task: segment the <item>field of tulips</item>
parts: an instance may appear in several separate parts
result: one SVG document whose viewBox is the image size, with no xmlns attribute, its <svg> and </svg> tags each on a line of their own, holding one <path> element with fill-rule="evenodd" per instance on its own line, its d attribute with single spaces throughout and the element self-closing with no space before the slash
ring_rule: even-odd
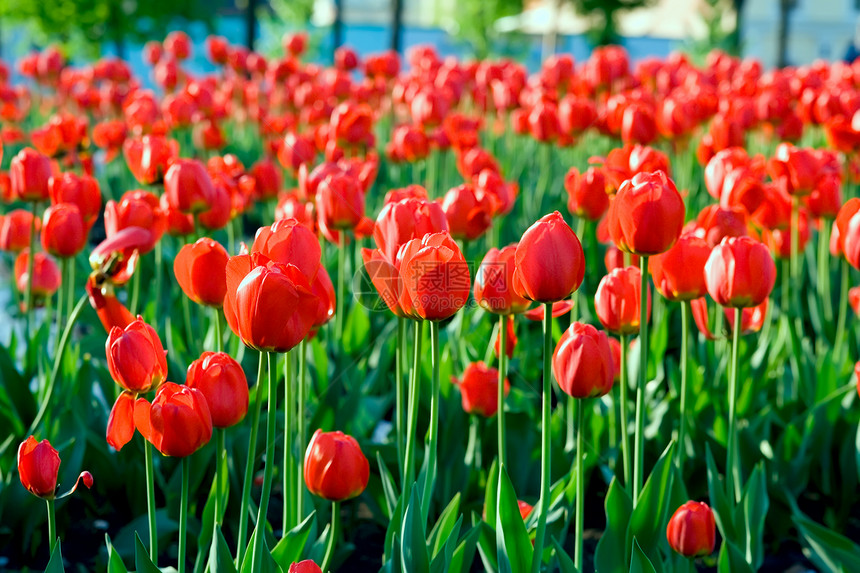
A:
<svg viewBox="0 0 860 573">
<path fill-rule="evenodd" d="M 54 47 L 0 67 L 0 571 L 217 572 L 644 572 L 860 572 L 860 328 L 860 197 L 860 65 L 820 62 L 807 67 L 765 71 L 758 62 L 714 52 L 699 66 L 681 54 L 634 62 L 621 47 L 598 48 L 582 63 L 558 54 L 532 74 L 517 62 L 442 60 L 430 46 L 364 57 L 342 47 L 329 67 L 304 61 L 306 36 L 285 37 L 282 56 L 267 58 L 211 36 L 204 47 L 218 72 L 196 77 L 183 65 L 193 47 L 181 31 L 145 47 L 152 78 L 137 78 L 116 58 L 71 67 Z"/>
</svg>

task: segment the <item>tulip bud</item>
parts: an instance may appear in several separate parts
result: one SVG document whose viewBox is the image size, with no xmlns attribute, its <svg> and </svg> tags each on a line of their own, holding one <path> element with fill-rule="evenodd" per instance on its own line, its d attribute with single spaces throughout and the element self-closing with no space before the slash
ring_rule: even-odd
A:
<svg viewBox="0 0 860 573">
<path fill-rule="evenodd" d="M 134 420 L 137 430 L 163 455 L 174 457 L 188 457 L 210 441 L 213 429 L 212 419 L 204 394 L 196 389 L 168 382 L 160 387 L 152 404 L 143 398 L 138 398 L 134 406 Z"/>
<path fill-rule="evenodd" d="M 499 373 L 497 369 L 488 367 L 483 361 L 475 363 L 471 363 L 466 367 L 461 380 L 452 378 L 452 382 L 459 386 L 462 397 L 462 406 L 464 411 L 469 414 L 475 414 L 489 418 L 495 416 L 498 410 L 498 379 Z M 510 384 L 506 378 L 504 384 L 504 390 L 506 397 L 510 390 Z"/>
<path fill-rule="evenodd" d="M 32 292 L 35 307 L 39 307 L 58 290 L 61 284 L 61 274 L 58 266 L 54 259 L 43 252 L 36 252 L 33 263 L 33 279 Z M 14 271 L 16 279 L 16 285 L 20 293 L 26 293 L 30 279 L 29 270 L 29 249 L 25 249 L 17 256 L 14 265 Z"/>
<path fill-rule="evenodd" d="M 527 299 L 543 303 L 559 301 L 569 297 L 571 293 L 578 289 L 584 279 L 585 259 L 581 243 L 573 231 L 564 220 L 560 213 L 557 211 L 543 217 L 526 230 L 516 248 L 513 286 L 516 293 Z"/>
<path fill-rule="evenodd" d="M 369 479 L 369 464 L 358 443 L 354 438 L 339 431 L 327 432 L 318 429 L 311 439 L 305 455 L 304 470 L 305 483 L 312 494 L 334 502 L 344 501 L 360 495 L 366 487 Z"/>
<path fill-rule="evenodd" d="M 13 193 L 21 200 L 27 202 L 39 202 L 49 200 L 49 180 L 52 176 L 51 159 L 31 148 L 23 148 L 12 160 L 10 166 L 10 176 Z"/>
<path fill-rule="evenodd" d="M 167 171 L 164 177 L 165 194 L 167 195 L 169 203 L 183 213 L 201 213 L 211 208 L 215 191 L 212 180 L 203 164 L 199 161 L 182 159 L 175 161 Z"/>
<path fill-rule="evenodd" d="M 752 307 L 761 304 L 768 296 L 773 288 L 776 277 L 775 263 L 766 246 L 748 237 L 725 238 L 721 244 L 714 248 L 705 265 L 705 280 L 708 292 L 718 304 L 728 307 Z"/>
<path fill-rule="evenodd" d="M 196 388 L 204 395 L 212 417 L 213 426 L 217 428 L 227 428 L 239 423 L 247 413 L 249 398 L 247 379 L 241 365 L 226 353 L 204 352 L 200 358 L 191 363 L 187 372 L 186 385 L 191 388 Z"/>
<path fill-rule="evenodd" d="M 60 460 L 57 450 L 52 447 L 48 440 L 37 442 L 33 436 L 29 436 L 25 441 L 20 444 L 18 451 L 18 472 L 23 487 L 36 496 L 45 499 L 51 499 L 55 497 Z"/>
<path fill-rule="evenodd" d="M 711 252 L 711 248 L 704 239 L 692 234 L 685 234 L 666 252 L 649 258 L 648 265 L 657 291 L 670 301 L 687 301 L 704 296 L 707 291 L 704 275 L 704 268 Z"/>
<path fill-rule="evenodd" d="M 614 269 L 600 281 L 595 296 L 595 308 L 598 318 L 605 329 L 616 334 L 626 335 L 638 333 L 640 329 L 641 289 L 641 274 L 638 268 L 631 266 L 621 269 Z M 647 295 L 648 300 L 646 316 L 650 316 L 651 297 L 649 288 Z"/>
<path fill-rule="evenodd" d="M 401 247 L 398 257 L 400 264 L 400 276 L 403 280 L 400 305 L 404 310 L 411 309 L 412 318 L 435 321 L 440 321 L 451 317 L 467 303 L 471 284 L 469 268 L 458 246 L 447 232 L 424 235 L 424 239 L 413 239 Z"/>
<path fill-rule="evenodd" d="M 0 215 L 0 251 L 19 252 L 27 248 L 30 243 L 30 232 L 33 225 L 33 216 L 31 212 L 23 209 L 15 209 L 4 215 Z M 34 230 L 38 232 L 41 227 L 41 220 L 36 217 Z"/>
<path fill-rule="evenodd" d="M 81 251 L 86 245 L 88 235 L 85 223 L 77 206 L 71 203 L 61 203 L 52 206 L 45 210 L 43 217 L 43 223 L 41 235 L 41 242 L 44 249 L 53 255 L 64 258 L 72 257 Z"/>
<path fill-rule="evenodd" d="M 158 387 L 166 379 L 167 373 L 166 353 L 156 331 L 139 317 L 124 328 L 113 327 L 106 342 L 106 351 L 109 371 L 116 384 L 134 393 L 145 393 Z"/>
<path fill-rule="evenodd" d="M 492 247 L 484 258 L 476 274 L 474 290 L 475 299 L 482 308 L 496 314 L 511 314 L 523 312 L 528 308 L 530 302 L 518 294 L 513 287 L 513 279 L 515 268 L 515 258 L 517 245 L 509 245 L 500 250 Z"/>
<path fill-rule="evenodd" d="M 321 569 L 314 561 L 310 560 L 306 560 L 299 562 L 294 562 L 289 566 L 288 573 L 323 573 Z"/>
<path fill-rule="evenodd" d="M 197 303 L 208 306 L 222 307 L 226 293 L 226 267 L 229 257 L 223 246 L 208 237 L 204 237 L 192 244 L 187 244 L 182 247 L 176 256 L 173 267 L 177 281 L 185 295 Z"/>
<path fill-rule="evenodd" d="M 704 502 L 688 501 L 677 509 L 669 521 L 667 528 L 667 537 L 670 547 L 675 551 L 684 556 L 689 557 L 705 556 L 713 552 L 715 545 L 715 519 L 711 508 Z"/>
<path fill-rule="evenodd" d="M 564 332 L 553 354 L 552 363 L 553 373 L 561 389 L 573 398 L 585 398 L 605 395 L 612 389 L 615 369 L 611 349 L 605 332 L 599 331 L 591 325 L 575 322 Z"/>
<path fill-rule="evenodd" d="M 680 235 L 684 224 L 685 210 L 684 203 L 673 182 L 661 171 L 649 173 L 640 173 L 622 184 L 608 210 L 608 228 L 613 241 L 621 250 L 640 255 L 655 255 L 666 251 L 672 246 Z"/>
</svg>

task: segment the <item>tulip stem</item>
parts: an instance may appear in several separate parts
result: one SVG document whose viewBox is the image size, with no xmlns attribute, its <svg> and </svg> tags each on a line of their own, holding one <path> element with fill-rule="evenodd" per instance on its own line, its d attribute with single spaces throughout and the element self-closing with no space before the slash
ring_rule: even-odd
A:
<svg viewBox="0 0 860 573">
<path fill-rule="evenodd" d="M 215 458 L 216 464 L 216 478 L 215 519 L 215 523 L 220 526 L 223 522 L 226 502 L 224 498 L 224 478 L 223 463 L 226 458 L 225 433 L 224 428 L 215 428 L 216 446 L 215 444 L 216 454 Z"/>
<path fill-rule="evenodd" d="M 293 444 L 293 427 L 294 405 L 293 401 L 292 352 L 286 352 L 284 367 L 284 415 L 283 474 L 283 503 L 282 528 L 285 533 L 293 527 L 293 515 L 295 506 L 293 498 L 295 491 L 293 484 L 295 472 L 293 464 L 294 459 L 292 450 Z"/>
<path fill-rule="evenodd" d="M 635 450 L 633 482 L 633 501 L 635 509 L 643 483 L 644 463 L 644 441 L 645 409 L 644 397 L 647 380 L 648 358 L 649 354 L 648 349 L 648 273 L 648 256 L 640 255 L 640 264 L 641 285 L 640 292 L 640 335 L 639 344 L 640 356 L 636 399 L 635 426 Z"/>
<path fill-rule="evenodd" d="M 396 445 L 398 457 L 399 473 L 401 484 L 403 483 L 404 471 L 405 427 L 404 419 L 406 386 L 403 373 L 406 359 L 404 348 L 405 329 L 406 319 L 402 317 L 397 317 L 397 328 L 396 347 L 395 358 L 396 356 L 395 405 L 395 415 Z"/>
<path fill-rule="evenodd" d="M 326 549 L 322 563 L 321 570 L 327 573 L 331 564 L 334 554 L 340 527 L 340 501 L 333 501 L 332 506 L 331 527 L 329 533 Z"/>
<path fill-rule="evenodd" d="M 160 239 L 155 245 L 154 249 L 155 269 L 154 296 L 154 313 L 153 318 L 157 326 L 161 319 L 160 312 L 160 308 L 163 286 L 163 251 L 162 242 Z"/>
<path fill-rule="evenodd" d="M 849 263 L 842 256 L 840 259 L 841 281 L 838 309 L 838 314 L 836 331 L 834 341 L 834 362 L 842 361 L 842 352 L 844 347 L 846 316 L 849 304 L 848 295 L 849 291 L 850 271 Z"/>
<path fill-rule="evenodd" d="M 422 500 L 423 517 L 426 522 L 431 504 L 437 472 L 439 421 L 440 384 L 440 368 L 439 325 L 437 321 L 430 321 L 432 369 L 431 404 L 431 410 L 428 451 L 428 473 L 425 477 Z"/>
<path fill-rule="evenodd" d="M 220 319 L 221 313 L 221 309 L 217 307 L 212 307 L 212 319 L 214 324 L 215 334 L 215 346 L 216 352 L 222 352 L 223 346 L 223 340 L 221 323 Z"/>
<path fill-rule="evenodd" d="M 190 466 L 189 456 L 182 458 L 181 467 L 182 476 L 181 477 L 181 500 L 180 509 L 179 532 L 178 565 L 178 569 L 179 573 L 184 573 L 186 567 L 185 563 L 186 549 L 187 512 L 188 498 Z"/>
<path fill-rule="evenodd" d="M 246 550 L 248 521 L 251 487 L 253 480 L 253 474 L 259 423 L 261 415 L 262 401 L 262 387 L 264 376 L 265 353 L 261 352 L 258 367 L 254 415 L 252 420 L 250 437 L 246 460 L 245 472 L 244 476 L 237 546 L 237 568 L 241 567 Z"/>
<path fill-rule="evenodd" d="M 185 325 L 186 343 L 188 352 L 194 354 L 196 345 L 191 322 L 191 314 L 190 305 L 188 297 L 183 294 L 185 293 L 179 293 L 182 300 L 183 316 Z"/>
<path fill-rule="evenodd" d="M 35 256 L 36 234 L 35 228 L 38 206 L 38 202 L 31 202 L 31 209 L 30 236 L 28 255 L 28 266 L 26 300 L 26 323 L 25 339 L 28 345 L 28 357 L 35 345 L 31 339 L 33 307 L 33 277 L 35 261 Z"/>
<path fill-rule="evenodd" d="M 414 326 L 415 337 L 414 348 L 414 360 L 410 383 L 408 421 L 405 464 L 405 480 L 401 487 L 403 492 L 408 491 L 415 479 L 415 457 L 418 410 L 420 402 L 420 366 L 422 339 L 422 331 L 423 321 L 417 321 Z"/>
<path fill-rule="evenodd" d="M 298 461 L 295 465 L 296 509 L 297 518 L 295 523 L 300 523 L 304 518 L 304 496 L 303 465 L 301 455 L 306 443 L 305 413 L 306 403 L 306 356 L 307 350 L 305 338 L 299 345 L 297 408 L 297 437 L 299 444 L 299 457 Z"/>
<path fill-rule="evenodd" d="M 156 521 L 156 507 L 154 477 L 154 468 L 152 446 L 150 442 L 145 439 L 144 444 L 145 464 L 146 468 L 147 506 L 150 546 L 150 559 L 153 564 L 157 566 L 158 552 L 158 539 Z"/>
<path fill-rule="evenodd" d="M 56 547 L 57 541 L 56 519 L 55 514 L 55 500 L 52 498 L 46 500 L 48 517 L 48 533 L 50 549 L 52 555 Z"/>
<path fill-rule="evenodd" d="M 66 295 L 66 302 L 63 319 L 67 320 L 68 313 L 72 310 L 74 302 L 75 286 L 75 257 L 71 257 L 67 260 L 69 261 L 67 287 L 65 291 Z"/>
<path fill-rule="evenodd" d="M 507 330 L 505 322 L 508 316 L 501 315 L 499 321 L 499 346 L 498 393 L 497 421 L 498 431 L 498 446 L 499 466 L 507 466 L 506 449 L 505 416 L 504 408 L 505 404 L 504 383 L 506 378 L 507 362 L 507 355 L 506 351 L 507 341 Z"/>
<path fill-rule="evenodd" d="M 576 409 L 575 417 L 576 445 L 576 462 L 575 477 L 576 481 L 575 508 L 575 534 L 574 557 L 575 566 L 578 571 L 582 571 L 582 561 L 584 506 L 584 478 L 583 473 L 584 469 L 583 464 L 584 454 L 583 447 L 583 422 L 584 410 L 583 405 L 584 399 L 580 399 L 574 398 Z"/>
<path fill-rule="evenodd" d="M 543 369 L 541 447 L 541 485 L 540 506 L 531 569 L 532 573 L 538 573 L 541 566 L 545 541 L 546 524 L 550 503 L 551 439 L 551 383 L 552 377 L 551 370 L 552 348 L 552 303 L 545 303 L 543 326 L 544 341 L 543 350 Z"/>
<path fill-rule="evenodd" d="M 275 455 L 275 437 L 277 414 L 277 403 L 276 380 L 274 373 L 274 353 L 268 353 L 268 397 L 266 439 L 266 448 L 263 486 L 256 524 L 255 541 L 252 556 L 252 572 L 259 572 L 262 565 L 262 553 L 265 543 L 266 523 L 271 492 Z"/>
<path fill-rule="evenodd" d="M 55 356 L 56 356 L 62 334 L 62 327 L 65 317 L 64 300 L 66 297 L 66 293 L 70 286 L 68 278 L 68 273 L 70 258 L 63 258 L 61 261 L 61 285 L 57 297 L 56 323 L 57 335 L 55 349 Z"/>
<path fill-rule="evenodd" d="M 677 466 L 683 476 L 683 471 L 684 457 L 686 445 L 685 440 L 686 435 L 688 399 L 688 355 L 689 349 L 690 327 L 689 321 L 690 317 L 690 301 L 681 301 L 682 325 L 682 331 L 680 365 L 681 375 L 680 404 L 680 414 L 678 436 Z"/>
<path fill-rule="evenodd" d="M 742 308 L 735 308 L 731 358 L 731 368 L 729 382 L 729 421 L 727 444 L 726 489 L 730 497 L 739 503 L 741 496 L 741 479 L 737 448 L 736 413 L 739 343 L 742 326 Z"/>
<path fill-rule="evenodd" d="M 828 327 L 832 326 L 833 313 L 830 284 L 830 262 L 829 253 L 830 229 L 829 220 L 823 219 L 819 233 L 819 241 L 817 258 L 818 276 L 818 290 L 819 298 L 822 302 L 825 321 Z"/>
<path fill-rule="evenodd" d="M 139 295 L 140 287 L 140 277 L 142 273 L 142 265 L 139 265 L 133 274 L 132 278 L 129 310 L 133 316 L 137 316 L 138 312 Z"/>
<path fill-rule="evenodd" d="M 619 406 L 620 412 L 620 436 L 623 465 L 623 477 L 625 486 L 629 487 L 631 482 L 631 468 L 630 449 L 628 425 L 628 382 L 627 378 L 628 372 L 627 360 L 628 344 L 627 335 L 622 334 L 620 337 L 620 375 L 619 386 L 620 402 Z"/>
<path fill-rule="evenodd" d="M 346 255 L 345 250 L 346 230 L 340 230 L 338 236 L 338 278 L 336 307 L 336 340 L 341 342 L 344 328 L 345 288 L 345 274 Z"/>
</svg>

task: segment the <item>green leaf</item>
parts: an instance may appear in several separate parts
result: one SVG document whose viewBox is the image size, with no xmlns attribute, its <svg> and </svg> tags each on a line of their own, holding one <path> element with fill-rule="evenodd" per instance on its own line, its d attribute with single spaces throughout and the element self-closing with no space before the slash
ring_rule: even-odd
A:
<svg viewBox="0 0 860 573">
<path fill-rule="evenodd" d="M 494 528 L 496 524 L 496 511 L 498 493 L 497 495 L 499 470 L 497 460 L 494 460 L 492 464 L 488 475 L 485 489 L 484 510 L 484 519 L 487 524 Z"/>
<path fill-rule="evenodd" d="M 552 543 L 558 560 L 561 573 L 579 573 L 573 561 L 555 537 L 552 537 Z"/>
<path fill-rule="evenodd" d="M 275 561 L 271 553 L 267 547 L 264 539 L 259 548 L 262 553 L 260 573 L 281 573 L 281 569 Z M 265 536 L 265 529 L 261 532 L 259 527 L 255 527 L 254 531 L 251 538 L 241 566 L 241 573 L 252 573 L 253 550 L 257 542 L 257 536 L 261 534 Z"/>
<path fill-rule="evenodd" d="M 236 570 L 230 548 L 228 546 L 221 530 L 220 526 L 215 526 L 215 534 L 211 546 L 209 556 L 208 567 L 211 572 L 226 573 L 236 573 Z"/>
<path fill-rule="evenodd" d="M 499 494 L 497 511 L 496 530 L 497 557 L 500 571 L 509 571 L 513 573 L 527 573 L 530 569 L 533 552 L 533 547 L 518 507 L 517 497 L 504 466 L 502 466 L 499 473 Z"/>
<path fill-rule="evenodd" d="M 427 548 L 424 522 L 421 512 L 421 505 L 417 494 L 418 488 L 414 487 L 404 515 L 402 527 L 401 552 L 401 558 L 403 570 L 412 573 L 430 573 L 430 560 Z"/>
<path fill-rule="evenodd" d="M 291 563 L 299 561 L 305 548 L 312 529 L 315 523 L 315 512 L 312 512 L 298 525 L 284 535 L 272 551 L 272 556 L 276 562 L 282 569 L 286 571 Z"/>
<path fill-rule="evenodd" d="M 605 510 L 607 526 L 597 545 L 595 557 L 596 569 L 602 573 L 627 573 L 626 548 L 626 533 L 633 508 L 632 500 L 629 494 L 614 477 L 608 490 L 605 502 Z"/>
<path fill-rule="evenodd" d="M 761 567 L 764 557 L 763 537 L 765 520 L 769 506 L 766 478 L 763 465 L 761 461 L 756 467 L 747 483 L 745 494 L 742 501 L 745 532 L 746 556 L 747 561 L 757 569 Z"/>
<path fill-rule="evenodd" d="M 741 551 L 736 547 L 734 543 L 725 538 L 719 554 L 718 569 L 718 573 L 754 573 L 754 570 L 750 567 Z"/>
<path fill-rule="evenodd" d="M 636 538 L 634 537 L 632 545 L 632 555 L 629 573 L 656 573 L 654 566 L 640 546 Z"/>
<path fill-rule="evenodd" d="M 377 451 L 377 461 L 379 466 L 381 479 L 386 503 L 386 509 L 388 513 L 387 517 L 390 519 L 397 504 L 398 495 L 396 486 L 392 475 L 385 464 L 379 451 Z"/>
<path fill-rule="evenodd" d="M 672 487 L 673 471 L 673 459 L 672 455 L 675 444 L 673 440 L 665 450 L 653 469 L 640 494 L 639 499 L 631 515 L 626 537 L 627 547 L 632 547 L 634 538 L 642 550 L 653 559 L 656 559 L 658 544 L 665 531 L 665 523 Z"/>
<path fill-rule="evenodd" d="M 56 546 L 52 552 L 49 562 L 45 570 L 45 573 L 63 573 L 65 572 L 61 550 L 61 544 L 58 538 Z"/>
<path fill-rule="evenodd" d="M 343 349 L 349 354 L 352 355 L 365 348 L 371 328 L 367 310 L 363 304 L 353 304 L 346 318 L 343 335 L 341 341 Z"/>
<path fill-rule="evenodd" d="M 111 543 L 110 538 L 107 533 L 105 535 L 105 540 L 109 557 L 107 571 L 109 573 L 128 573 L 127 569 L 124 564 L 121 557 Z"/>
<path fill-rule="evenodd" d="M 147 551 L 136 532 L 135 533 L 135 565 L 136 573 L 160 573 L 159 569 L 153 564 Z"/>
<path fill-rule="evenodd" d="M 835 571 L 842 567 L 849 571 L 860 571 L 860 548 L 846 537 L 823 526 L 809 519 L 795 508 L 793 520 L 802 538 L 809 546 L 812 552 L 810 557 L 822 570 Z"/>
<path fill-rule="evenodd" d="M 491 573 L 497 572 L 499 568 L 497 556 L 495 529 L 482 520 L 478 525 L 479 530 L 478 543 L 478 548 L 485 570 Z"/>
<path fill-rule="evenodd" d="M 478 526 L 472 528 L 460 542 L 453 554 L 449 564 L 448 573 L 468 573 L 471 569 L 477 545 L 478 536 L 483 524 L 479 523 Z"/>
<path fill-rule="evenodd" d="M 458 492 L 452 499 L 440 516 L 431 532 L 428 544 L 430 551 L 430 555 L 434 558 L 448 541 L 455 524 L 458 520 L 459 514 L 460 493 Z"/>
<path fill-rule="evenodd" d="M 203 510 L 200 531 L 198 538 L 198 547 L 209 547 L 214 537 L 212 537 L 215 525 L 215 511 L 217 491 L 217 482 L 213 479 Z M 224 501 L 222 504 L 222 512 L 226 507 L 226 501 L 229 497 L 229 481 L 226 455 L 221 461 L 223 465 L 222 478 L 222 482 Z"/>
<path fill-rule="evenodd" d="M 710 505 L 714 513 L 716 523 L 723 538 L 737 540 L 737 534 L 734 522 L 734 516 L 733 505 L 725 491 L 724 485 L 720 479 L 718 470 L 709 445 L 706 445 L 706 461 L 708 473 L 708 488 Z"/>
<path fill-rule="evenodd" d="M 431 560 L 431 573 L 445 573 L 449 570 L 454 550 L 456 546 L 464 516 L 460 515 L 455 522 L 447 539 L 442 545 L 440 549 Z"/>
</svg>

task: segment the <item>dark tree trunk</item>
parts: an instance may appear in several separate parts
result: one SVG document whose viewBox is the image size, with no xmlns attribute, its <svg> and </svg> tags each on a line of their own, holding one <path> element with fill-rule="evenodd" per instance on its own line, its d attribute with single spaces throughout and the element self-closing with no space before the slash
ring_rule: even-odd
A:
<svg viewBox="0 0 860 573">
<path fill-rule="evenodd" d="M 779 0 L 779 18 L 777 32 L 777 65 L 784 68 L 787 64 L 787 49 L 789 30 L 788 31 L 789 15 L 794 3 L 793 0 Z"/>
<path fill-rule="evenodd" d="M 342 4 L 344 0 L 334 0 L 334 18 L 332 28 L 333 50 L 335 50 L 341 46 L 343 42 Z"/>
<path fill-rule="evenodd" d="M 253 52 L 256 38 L 257 18 L 256 11 L 258 3 L 258 0 L 248 0 L 248 5 L 246 11 L 246 47 Z"/>
<path fill-rule="evenodd" d="M 392 0 L 392 16 L 391 31 L 390 46 L 391 50 L 399 53 L 401 51 L 402 41 L 402 22 L 403 0 Z"/>
<path fill-rule="evenodd" d="M 733 55 L 740 56 L 741 50 L 742 24 L 743 26 L 742 13 L 744 4 L 744 0 L 733 0 L 733 3 L 736 15 L 736 21 L 735 28 L 732 32 L 730 39 L 730 44 Z"/>
</svg>

